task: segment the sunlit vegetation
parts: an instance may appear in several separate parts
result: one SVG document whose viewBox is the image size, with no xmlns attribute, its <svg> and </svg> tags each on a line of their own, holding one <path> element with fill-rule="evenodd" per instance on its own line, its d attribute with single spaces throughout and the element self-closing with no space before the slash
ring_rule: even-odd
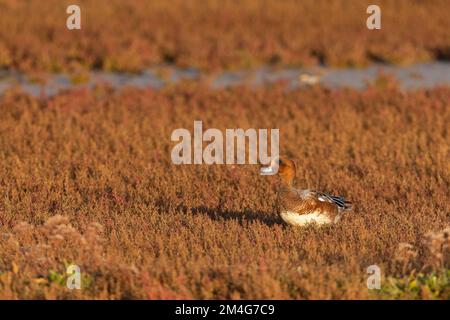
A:
<svg viewBox="0 0 450 320">
<path fill-rule="evenodd" d="M 450 223 L 450 150 L 448 125 L 450 121 L 450 88 L 440 88 L 404 93 L 392 85 L 372 86 L 364 91 L 343 90 L 331 91 L 320 87 L 291 91 L 282 85 L 252 90 L 244 87 L 210 90 L 199 84 L 185 83 L 158 91 L 131 89 L 115 91 L 103 87 L 67 92 L 51 98 L 34 98 L 15 91 L 0 97 L 0 298 L 107 298 L 169 299 L 184 298 L 260 298 L 297 299 L 448 298 L 449 239 L 447 227 Z M 194 120 L 202 120 L 207 128 L 280 128 L 281 153 L 295 159 L 298 169 L 298 185 L 344 195 L 353 201 L 355 209 L 334 226 L 297 229 L 284 225 L 277 215 L 276 197 L 277 181 L 275 177 L 259 176 L 257 165 L 173 165 L 170 158 L 172 129 L 191 128 Z M 65 287 L 65 269 L 68 264 L 78 264 L 82 272 L 82 290 L 70 290 Z M 366 289 L 367 267 L 374 264 L 381 268 L 383 279 L 381 292 Z"/>
<path fill-rule="evenodd" d="M 182 0 L 161 1 L 121 0 L 101 0 L 79 1 L 82 19 L 81 30 L 66 30 L 66 7 L 74 1 L 47 0 L 44 4 L 37 0 L 30 1 L 0 0 L 0 68 L 18 69 L 29 72 L 79 72 L 86 69 L 137 72 L 158 64 L 172 64 L 210 70 L 239 69 L 266 65 L 303 66 L 321 64 L 357 67 L 374 62 L 407 63 L 450 58 L 450 21 L 448 17 L 450 2 L 446 0 L 413 1 L 407 0 L 390 1 L 386 0 L 369 1 L 351 0 L 262 1 Z M 380 5 L 382 12 L 382 29 L 374 31 L 366 29 L 367 8 L 371 3 Z"/>
</svg>

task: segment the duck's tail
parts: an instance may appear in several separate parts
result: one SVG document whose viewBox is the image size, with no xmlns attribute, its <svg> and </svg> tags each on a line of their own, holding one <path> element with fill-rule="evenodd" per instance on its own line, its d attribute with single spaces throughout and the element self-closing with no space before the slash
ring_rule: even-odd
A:
<svg viewBox="0 0 450 320">
<path fill-rule="evenodd" d="M 352 211 L 353 209 L 353 203 L 351 201 L 347 200 L 345 200 L 344 205 L 344 206 L 343 210 L 346 211 Z"/>
<path fill-rule="evenodd" d="M 353 205 L 351 201 L 345 199 L 344 197 L 340 196 L 329 196 L 329 197 L 338 207 L 341 212 L 345 211 L 349 211 L 353 209 Z"/>
<path fill-rule="evenodd" d="M 340 199 L 337 201 L 332 201 L 335 202 L 337 204 L 338 208 L 338 214 L 335 218 L 334 222 L 336 223 L 340 221 L 343 215 L 345 215 L 345 213 L 353 210 L 353 205 L 351 201 L 349 201 L 342 197 L 334 197 Z"/>
</svg>

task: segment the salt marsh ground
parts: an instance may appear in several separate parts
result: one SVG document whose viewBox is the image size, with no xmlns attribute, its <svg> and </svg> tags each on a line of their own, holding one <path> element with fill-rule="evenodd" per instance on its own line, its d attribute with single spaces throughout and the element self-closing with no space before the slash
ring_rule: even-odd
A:
<svg viewBox="0 0 450 320">
<path fill-rule="evenodd" d="M 344 90 L 332 91 L 318 87 L 287 92 L 282 85 L 253 90 L 243 87 L 209 91 L 200 85 L 186 83 L 157 91 L 129 89 L 115 91 L 100 87 L 93 90 L 70 91 L 48 99 L 37 98 L 11 91 L 0 98 L 0 159 L 0 214 L 0 298 L 109 298 L 113 299 L 220 298 L 340 299 L 367 298 L 449 298 L 449 239 L 448 232 L 450 205 L 448 198 L 450 191 L 449 149 L 450 89 L 442 88 L 404 93 L 394 86 L 373 86 L 364 91 Z M 224 128 L 280 128 L 281 152 L 297 160 L 299 182 L 301 186 L 347 195 L 355 204 L 355 209 L 338 225 L 321 228 L 296 229 L 283 224 L 278 217 L 275 202 L 276 178 L 259 176 L 257 166 L 245 165 L 172 165 L 170 157 L 172 130 L 179 127 L 191 128 L 195 119 L 202 119 L 205 127 Z M 66 266 L 73 263 L 79 265 L 83 274 L 81 291 L 65 288 Z M 374 263 L 382 269 L 382 291 L 368 290 L 366 268 Z"/>
<path fill-rule="evenodd" d="M 225 72 L 245 70 L 299 70 L 304 67 L 334 67 L 357 68 L 378 63 L 399 65 L 439 60 L 434 68 L 450 58 L 450 2 L 446 0 L 351 1 L 347 0 L 281 1 L 226 1 L 210 0 L 132 1 L 112 0 L 80 1 L 82 30 L 68 30 L 65 26 L 69 1 L 24 1 L 0 0 L 0 78 L 14 76 L 0 83 L 0 299 L 450 299 L 450 88 L 438 71 L 432 81 L 423 75 L 429 88 L 413 86 L 405 90 L 386 74 L 358 89 L 323 85 L 321 75 L 297 75 L 311 81 L 303 86 L 290 86 L 290 81 L 271 81 L 255 86 L 244 83 L 228 88 L 210 83 Z M 194 120 L 201 120 L 205 128 L 280 129 L 280 153 L 297 161 L 299 186 L 347 196 L 354 204 L 354 211 L 346 215 L 339 224 L 323 227 L 293 228 L 280 221 L 276 201 L 277 177 L 260 177 L 258 165 L 174 165 L 171 160 L 171 132 L 178 128 L 192 129 Z M 152 87 L 153 76 L 144 73 L 138 88 L 89 83 L 91 74 L 124 71 L 138 76 L 150 68 L 192 68 L 199 71 L 200 78 L 175 83 L 162 80 Z M 382 30 L 366 29 L 367 5 L 378 4 L 382 10 Z M 67 266 L 75 264 L 81 270 L 81 289 L 67 289 Z M 381 289 L 367 288 L 367 267 L 377 265 L 381 271 Z M 65 84 L 48 94 L 52 86 L 38 86 L 52 77 Z M 30 95 L 15 86 L 26 77 Z M 418 79 L 421 74 L 399 70 L 399 74 Z M 84 89 L 74 83 L 88 83 Z M 114 76 L 122 81 L 123 72 Z"/>
</svg>

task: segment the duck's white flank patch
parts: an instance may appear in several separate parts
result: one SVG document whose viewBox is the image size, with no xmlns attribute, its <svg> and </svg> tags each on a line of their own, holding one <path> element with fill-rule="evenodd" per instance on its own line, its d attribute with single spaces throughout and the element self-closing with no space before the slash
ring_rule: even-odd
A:
<svg viewBox="0 0 450 320">
<path fill-rule="evenodd" d="M 320 225 L 332 223 L 332 220 L 326 215 L 318 212 L 314 212 L 307 214 L 300 214 L 290 211 L 283 211 L 280 215 L 285 222 L 291 225 L 298 226 L 304 226 L 308 224 L 315 223 Z"/>
</svg>

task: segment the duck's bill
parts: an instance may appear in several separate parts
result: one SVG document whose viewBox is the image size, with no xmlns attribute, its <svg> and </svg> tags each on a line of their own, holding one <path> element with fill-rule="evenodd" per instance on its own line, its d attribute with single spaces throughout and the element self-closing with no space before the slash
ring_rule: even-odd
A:
<svg viewBox="0 0 450 320">
<path fill-rule="evenodd" d="M 276 170 L 272 167 L 271 166 L 269 167 L 262 167 L 260 170 L 260 174 L 263 175 L 271 175 L 276 174 L 278 170 Z"/>
</svg>

